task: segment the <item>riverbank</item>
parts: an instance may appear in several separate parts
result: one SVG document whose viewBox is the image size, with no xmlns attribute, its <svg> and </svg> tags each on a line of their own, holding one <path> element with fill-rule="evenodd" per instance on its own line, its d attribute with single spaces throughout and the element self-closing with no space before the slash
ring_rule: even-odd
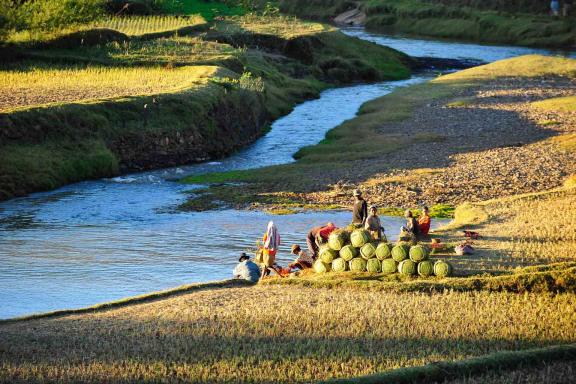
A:
<svg viewBox="0 0 576 384">
<path fill-rule="evenodd" d="M 381 31 L 468 41 L 486 43 L 565 48 L 575 47 L 576 43 L 574 36 L 574 15 L 566 19 L 552 17 L 544 3 L 535 1 L 530 4 L 524 2 L 522 6 L 515 4 L 476 2 L 461 0 L 393 0 L 361 1 L 353 2 L 345 0 L 288 0 L 280 2 L 280 9 L 284 12 L 297 15 L 301 17 L 325 21 L 339 19 L 343 22 L 365 26 L 370 29 Z"/>
<path fill-rule="evenodd" d="M 118 32 L 100 33 L 97 39 L 89 39 L 95 30 L 35 43 L 12 47 L 12 61 L 3 66 L 0 100 L 5 100 L 0 115 L 0 199 L 6 199 L 82 180 L 113 176 L 127 172 L 173 166 L 223 157 L 263 135 L 273 120 L 289 112 L 297 102 L 316 97 L 323 88 L 342 84 L 409 77 L 408 57 L 390 49 L 345 36 L 333 28 L 315 23 L 300 22 L 292 17 L 236 17 L 189 29 L 183 28 L 154 35 L 129 36 Z M 146 26 L 145 18 L 137 25 Z"/>
<path fill-rule="evenodd" d="M 576 173 L 573 160 L 574 112 L 570 109 L 574 85 L 574 60 L 533 55 L 506 60 L 440 77 L 428 83 L 401 89 L 364 105 L 357 118 L 348 121 L 328 133 L 325 140 L 318 145 L 304 148 L 296 154 L 297 163 L 261 169 L 188 177 L 184 183 L 215 183 L 186 204 L 184 208 L 200 210 L 213 206 L 212 201 L 224 202 L 237 207 L 265 209 L 321 208 L 327 205 L 348 206 L 353 188 L 362 188 L 370 202 L 385 207 L 413 207 L 423 204 L 456 205 L 466 201 L 479 201 L 522 193 L 538 192 L 560 186 L 569 175 Z M 227 187 L 226 182 L 242 183 Z"/>
</svg>

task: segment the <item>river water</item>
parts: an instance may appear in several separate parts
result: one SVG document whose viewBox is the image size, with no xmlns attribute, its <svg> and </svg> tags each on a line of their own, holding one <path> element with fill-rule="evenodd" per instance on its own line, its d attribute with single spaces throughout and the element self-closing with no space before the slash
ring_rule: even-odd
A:
<svg viewBox="0 0 576 384">
<path fill-rule="evenodd" d="M 353 117 L 364 102 L 384 95 L 397 88 L 425 81 L 432 75 L 423 74 L 404 81 L 345 87 L 324 91 L 319 99 L 305 102 L 296 107 L 292 113 L 276 121 L 268 134 L 252 145 L 223 160 L 70 185 L 51 192 L 41 193 L 0 203 L 0 319 L 66 308 L 76 308 L 189 283 L 229 278 L 240 251 L 252 249 L 271 218 L 279 227 L 284 243 L 278 258 L 281 265 L 291 260 L 288 250 L 291 243 L 303 243 L 309 227 L 331 221 L 342 227 L 350 221 L 350 212 L 308 212 L 274 217 L 261 212 L 226 210 L 198 213 L 177 212 L 173 208 L 185 200 L 192 187 L 168 181 L 186 175 L 240 169 L 248 169 L 294 161 L 292 155 L 301 147 L 319 142 L 328 130 Z M 556 54 L 548 51 L 514 47 L 485 46 L 403 38 L 366 33 L 362 29 L 353 28 L 344 31 L 350 35 L 390 46 L 416 56 L 475 59 L 486 62 L 527 53 Z M 385 217 L 383 221 L 388 235 L 394 239 L 402 222 L 401 218 Z M 437 219 L 435 226 L 445 222 Z M 261 156 L 271 153 L 275 156 Z"/>
</svg>

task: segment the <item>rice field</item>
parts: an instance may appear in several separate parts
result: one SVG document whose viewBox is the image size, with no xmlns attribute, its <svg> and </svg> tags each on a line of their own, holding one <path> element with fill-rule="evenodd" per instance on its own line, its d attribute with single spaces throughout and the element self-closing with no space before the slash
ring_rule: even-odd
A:
<svg viewBox="0 0 576 384">
<path fill-rule="evenodd" d="M 207 21 L 199 15 L 187 16 L 179 16 L 159 15 L 157 16 L 137 16 L 115 17 L 109 17 L 94 23 L 91 27 L 112 29 L 123 33 L 130 36 L 137 36 L 146 34 L 170 31 L 177 30 L 186 27 L 203 24 Z"/>
<path fill-rule="evenodd" d="M 265 16 L 249 14 L 250 15 L 229 18 L 226 22 L 218 23 L 214 27 L 219 31 L 229 33 L 249 32 L 254 33 L 275 35 L 284 38 L 291 38 L 299 36 L 310 35 L 335 30 L 333 27 L 323 24 L 312 22 L 303 21 L 292 16 Z"/>
<path fill-rule="evenodd" d="M 25 108 L 48 104 L 77 102 L 90 100 L 114 98 L 138 95 L 147 95 L 178 91 L 205 84 L 209 78 L 216 73 L 218 67 L 210 66 L 193 66 L 168 69 L 160 67 L 134 67 L 130 68 L 91 66 L 50 67 L 46 66 L 39 66 L 23 70 L 6 70 L 0 71 L 0 111 L 6 111 L 18 108 Z"/>
<path fill-rule="evenodd" d="M 514 350 L 576 341 L 574 332 L 576 296 L 493 293 L 398 294 L 347 290 L 333 290 L 290 287 L 258 286 L 254 287 L 200 291 L 159 301 L 101 312 L 0 325 L 0 381 L 23 382 L 32 379 L 36 382 L 58 382 L 185 381 L 213 383 L 248 381 L 259 383 L 280 382 L 290 383 L 360 375 L 406 366 L 421 365 L 432 361 L 458 359 L 504 350 Z"/>
<path fill-rule="evenodd" d="M 465 216 L 455 223 L 466 226 L 466 221 L 475 222 L 472 226 L 483 235 L 484 239 L 476 241 L 477 254 L 469 256 L 454 256 L 449 258 L 459 267 L 481 271 L 508 270 L 522 266 L 572 261 L 576 261 L 576 224 L 571 213 L 576 211 L 576 188 L 569 187 L 556 191 L 524 195 L 467 206 L 457 211 L 457 215 Z"/>
</svg>

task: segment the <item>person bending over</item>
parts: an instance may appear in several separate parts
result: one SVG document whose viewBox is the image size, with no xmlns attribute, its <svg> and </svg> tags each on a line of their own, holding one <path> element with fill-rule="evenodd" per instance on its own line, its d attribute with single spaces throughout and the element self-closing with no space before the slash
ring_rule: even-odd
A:
<svg viewBox="0 0 576 384">
<path fill-rule="evenodd" d="M 324 226 L 315 227 L 310 230 L 307 236 L 307 241 L 306 239 L 308 249 L 313 260 L 317 258 L 320 246 L 328 241 L 329 235 L 337 228 L 333 223 L 329 222 Z"/>
</svg>

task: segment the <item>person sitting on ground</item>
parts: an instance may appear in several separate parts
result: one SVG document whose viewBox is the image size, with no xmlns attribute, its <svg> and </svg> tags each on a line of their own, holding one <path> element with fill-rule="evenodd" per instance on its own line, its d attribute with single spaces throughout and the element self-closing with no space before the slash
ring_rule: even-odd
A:
<svg viewBox="0 0 576 384">
<path fill-rule="evenodd" d="M 352 224 L 358 228 L 362 228 L 368 215 L 367 208 L 367 202 L 362 198 L 362 193 L 359 189 L 355 189 L 353 193 L 355 200 L 353 207 L 352 218 Z"/>
<path fill-rule="evenodd" d="M 312 257 L 306 252 L 302 250 L 300 246 L 294 243 L 291 248 L 291 253 L 298 256 L 295 261 L 289 264 L 287 268 L 294 269 L 298 269 L 302 270 L 311 268 L 314 261 Z"/>
<path fill-rule="evenodd" d="M 251 261 L 249 256 L 244 253 L 242 253 L 239 259 L 239 262 L 233 271 L 233 276 L 237 279 L 241 279 L 255 283 L 259 282 L 260 274 L 260 269 L 255 263 Z"/>
<path fill-rule="evenodd" d="M 267 230 L 263 238 L 263 257 L 262 255 L 263 262 L 262 264 L 263 266 L 261 278 L 262 278 L 270 274 L 270 270 L 274 270 L 277 274 L 281 275 L 280 274 L 275 262 L 275 257 L 278 249 L 280 245 L 280 236 L 277 227 L 271 220 L 268 224 Z"/>
<path fill-rule="evenodd" d="M 326 243 L 330 234 L 336 229 L 337 229 L 333 223 L 329 222 L 324 226 L 315 227 L 310 230 L 307 236 L 307 241 L 306 239 L 308 249 L 313 260 L 316 260 L 319 251 L 320 245 Z"/>
<path fill-rule="evenodd" d="M 420 233 L 423 236 L 428 236 L 431 224 L 431 219 L 429 215 L 429 209 L 426 205 L 423 209 L 422 215 L 418 218 L 418 225 Z"/>
<path fill-rule="evenodd" d="M 404 215 L 407 221 L 406 220 L 406 225 L 401 228 L 401 232 L 407 233 L 414 237 L 417 240 L 420 235 L 419 226 L 417 220 L 413 217 L 413 213 L 409 210 L 406 210 Z"/>
<path fill-rule="evenodd" d="M 371 235 L 374 240 L 383 240 L 383 234 L 384 230 L 381 224 L 380 218 L 377 214 L 377 207 L 373 204 L 369 209 L 369 215 L 366 220 L 365 225 L 365 230 L 369 231 Z"/>
</svg>

